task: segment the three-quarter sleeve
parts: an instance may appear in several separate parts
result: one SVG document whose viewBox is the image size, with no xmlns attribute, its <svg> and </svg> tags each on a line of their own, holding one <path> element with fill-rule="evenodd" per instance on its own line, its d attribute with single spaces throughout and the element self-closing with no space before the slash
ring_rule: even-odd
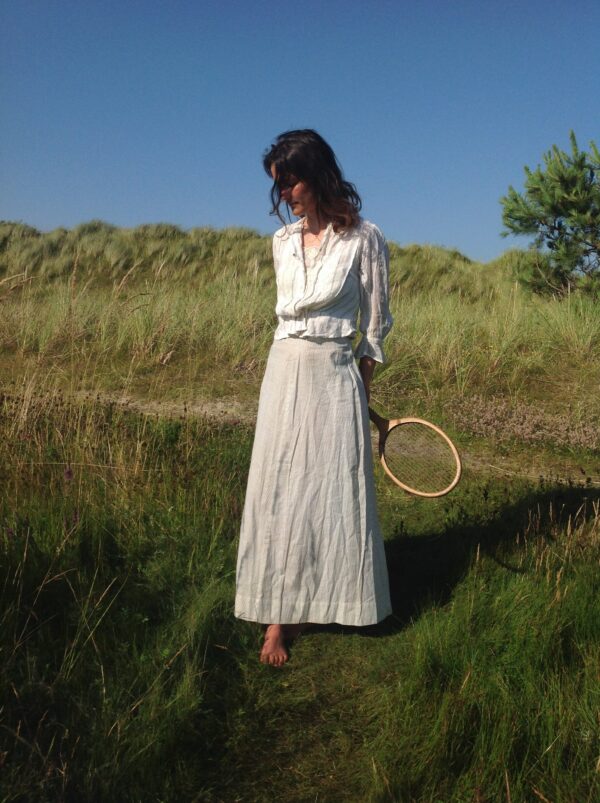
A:
<svg viewBox="0 0 600 803">
<path fill-rule="evenodd" d="M 367 356 L 381 363 L 386 362 L 382 344 L 384 339 L 390 330 L 393 323 L 393 319 L 389 309 L 389 253 L 387 244 L 380 230 L 371 224 L 363 245 L 359 267 L 360 289 L 360 316 L 359 327 L 362 337 L 355 353 L 356 358 Z"/>
</svg>

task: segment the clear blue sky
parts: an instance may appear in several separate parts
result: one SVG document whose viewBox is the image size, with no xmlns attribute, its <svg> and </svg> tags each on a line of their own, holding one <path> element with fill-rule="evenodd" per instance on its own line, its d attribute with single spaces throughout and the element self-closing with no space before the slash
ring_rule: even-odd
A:
<svg viewBox="0 0 600 803">
<path fill-rule="evenodd" d="M 43 230 L 98 218 L 123 226 L 162 221 L 181 225 L 248 226 L 267 234 L 277 225 L 268 214 L 268 185 L 260 157 L 276 134 L 293 127 L 315 127 L 335 149 L 346 174 L 363 196 L 365 216 L 379 225 L 389 239 L 402 243 L 427 242 L 458 248 L 472 258 L 490 260 L 512 244 L 501 238 L 500 198 L 510 185 L 523 186 L 523 165 L 536 166 L 553 143 L 568 149 L 568 131 L 574 128 L 581 147 L 600 140 L 600 2 L 596 0 L 330 0 L 294 2 L 287 0 L 168 0 L 3 0 L 0 10 L 0 219 L 22 220 Z"/>
</svg>

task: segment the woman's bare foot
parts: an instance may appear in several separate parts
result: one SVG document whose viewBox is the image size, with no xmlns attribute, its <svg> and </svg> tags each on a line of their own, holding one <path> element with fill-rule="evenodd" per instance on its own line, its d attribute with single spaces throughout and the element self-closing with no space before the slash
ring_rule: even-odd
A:
<svg viewBox="0 0 600 803">
<path fill-rule="evenodd" d="M 260 655 L 260 660 L 262 663 L 277 667 L 281 667 L 288 659 L 289 655 L 285 646 L 285 639 L 286 635 L 283 626 L 279 624 L 272 624 L 267 626 L 265 633 L 263 646 Z"/>
<path fill-rule="evenodd" d="M 299 623 L 290 625 L 272 624 L 266 627 L 263 646 L 260 655 L 261 662 L 274 666 L 281 667 L 289 658 L 289 654 L 285 645 L 285 641 L 292 641 L 298 637 L 303 631 L 310 627 L 310 623 Z"/>
</svg>

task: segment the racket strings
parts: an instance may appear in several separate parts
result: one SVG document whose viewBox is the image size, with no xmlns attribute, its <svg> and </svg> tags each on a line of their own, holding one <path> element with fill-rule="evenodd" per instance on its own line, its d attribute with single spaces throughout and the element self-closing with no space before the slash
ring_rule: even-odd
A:
<svg viewBox="0 0 600 803">
<path fill-rule="evenodd" d="M 424 493 L 439 493 L 448 488 L 455 479 L 458 466 L 456 457 L 449 443 L 439 432 L 423 423 L 407 422 L 394 427 L 388 434 L 384 448 L 384 456 L 387 467 L 399 482 L 411 489 Z"/>
</svg>

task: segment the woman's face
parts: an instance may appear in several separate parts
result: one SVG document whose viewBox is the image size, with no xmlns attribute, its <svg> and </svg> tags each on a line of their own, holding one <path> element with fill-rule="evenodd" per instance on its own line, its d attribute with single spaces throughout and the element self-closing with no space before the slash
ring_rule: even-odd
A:
<svg viewBox="0 0 600 803">
<path fill-rule="evenodd" d="M 309 186 L 304 181 L 298 180 L 293 176 L 289 176 L 286 180 L 280 184 L 281 199 L 289 206 L 293 214 L 299 217 L 308 216 L 313 216 L 316 212 L 316 199 Z M 277 176 L 275 166 L 271 165 L 271 173 L 274 180 L 277 181 Z"/>
</svg>

